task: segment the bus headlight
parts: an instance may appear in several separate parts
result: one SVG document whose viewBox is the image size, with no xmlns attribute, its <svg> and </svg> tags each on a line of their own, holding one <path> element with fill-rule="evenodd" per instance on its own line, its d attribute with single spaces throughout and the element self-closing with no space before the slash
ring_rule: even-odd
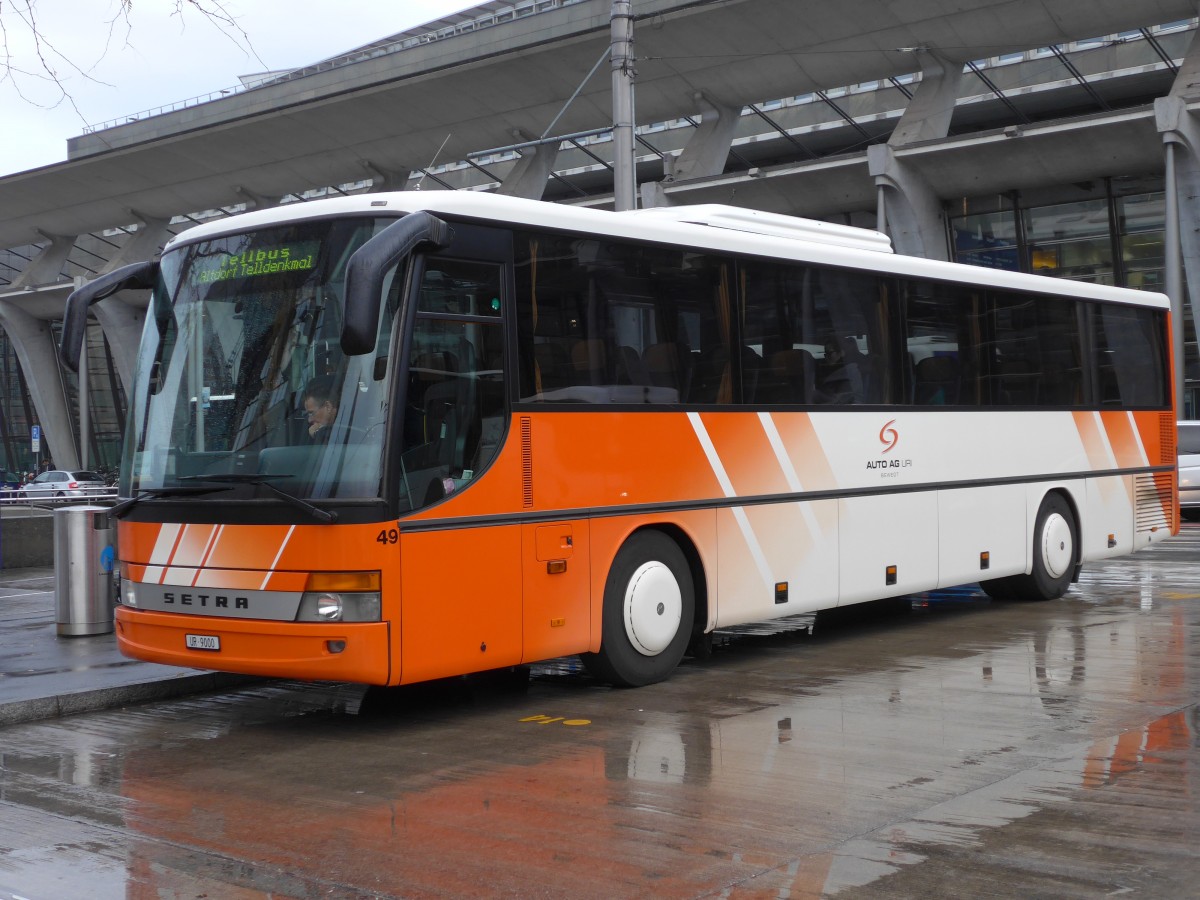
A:
<svg viewBox="0 0 1200 900">
<path fill-rule="evenodd" d="M 381 602 L 380 577 L 378 572 L 354 572 L 350 573 L 313 573 L 309 575 L 305 591 L 302 595 L 296 621 L 319 622 L 376 622 L 381 620 Z"/>
<path fill-rule="evenodd" d="M 302 597 L 296 620 L 314 622 L 375 622 L 381 620 L 381 601 L 379 593 L 305 592 Z"/>
<path fill-rule="evenodd" d="M 344 604 L 341 595 L 336 594 L 319 594 L 316 599 L 316 616 L 323 620 L 342 620 Z"/>
</svg>

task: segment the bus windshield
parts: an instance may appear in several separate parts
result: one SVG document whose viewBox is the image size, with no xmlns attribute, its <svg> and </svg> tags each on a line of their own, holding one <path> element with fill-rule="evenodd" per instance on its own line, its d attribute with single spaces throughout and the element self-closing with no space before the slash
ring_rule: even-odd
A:
<svg viewBox="0 0 1200 900">
<path fill-rule="evenodd" d="M 344 268 L 351 254 L 391 220 L 359 218 L 301 222 L 186 244 L 164 254 L 148 312 L 137 367 L 133 418 L 127 431 L 121 484 L 123 494 L 208 483 L 235 485 L 236 493 L 222 492 L 221 498 L 273 496 L 259 486 L 274 487 L 290 495 L 312 499 L 362 499 L 379 497 L 386 397 L 384 375 L 391 312 L 384 310 L 375 352 L 349 357 L 340 348 Z"/>
</svg>

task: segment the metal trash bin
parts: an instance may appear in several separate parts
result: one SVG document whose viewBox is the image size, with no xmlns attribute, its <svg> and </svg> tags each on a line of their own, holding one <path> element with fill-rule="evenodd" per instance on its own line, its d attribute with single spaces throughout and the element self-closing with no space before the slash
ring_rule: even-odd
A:
<svg viewBox="0 0 1200 900">
<path fill-rule="evenodd" d="M 114 628 L 114 599 L 112 595 L 112 575 L 114 556 L 108 508 L 100 506 L 72 506 L 55 509 L 53 514 L 56 622 L 58 636 L 80 636 L 110 633 Z"/>
</svg>

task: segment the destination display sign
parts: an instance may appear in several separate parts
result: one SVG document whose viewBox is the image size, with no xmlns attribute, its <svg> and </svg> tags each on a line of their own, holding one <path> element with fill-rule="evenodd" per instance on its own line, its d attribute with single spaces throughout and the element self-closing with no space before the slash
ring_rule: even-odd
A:
<svg viewBox="0 0 1200 900">
<path fill-rule="evenodd" d="M 209 284 L 237 278 L 250 278 L 281 273 L 310 270 L 315 267 L 320 241 L 313 240 L 256 247 L 237 254 L 218 254 L 211 257 L 197 257 L 192 266 L 189 279 L 192 284 Z"/>
</svg>

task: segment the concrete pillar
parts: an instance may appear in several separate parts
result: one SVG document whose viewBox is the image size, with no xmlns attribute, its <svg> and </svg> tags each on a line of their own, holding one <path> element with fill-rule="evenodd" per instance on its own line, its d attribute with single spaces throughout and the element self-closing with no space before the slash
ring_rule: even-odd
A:
<svg viewBox="0 0 1200 900">
<path fill-rule="evenodd" d="M 956 64 L 931 51 L 919 51 L 918 56 L 921 63 L 922 79 L 912 99 L 902 115 L 887 143 L 891 146 L 898 147 L 919 141 L 941 138 L 947 136 L 958 95 L 963 68 L 961 63 Z"/>
<path fill-rule="evenodd" d="M 128 264 L 151 259 L 157 256 L 162 246 L 169 238 L 168 219 L 145 216 L 132 209 L 128 213 L 138 221 L 137 228 L 97 274 L 106 274 Z"/>
<path fill-rule="evenodd" d="M 48 242 L 10 285 L 9 290 L 14 291 L 36 286 L 55 283 L 63 279 L 62 270 L 78 236 L 56 236 L 39 232 Z"/>
<path fill-rule="evenodd" d="M 941 138 L 948 134 L 962 77 L 962 67 L 931 51 L 918 51 L 922 72 L 922 81 L 885 146 L 868 146 L 868 166 L 877 188 L 877 231 L 891 235 L 895 252 L 935 259 L 948 259 L 944 212 L 941 200 L 925 177 L 897 157 L 894 151 L 910 143 Z"/>
<path fill-rule="evenodd" d="M 232 190 L 238 195 L 249 210 L 270 208 L 278 205 L 282 197 L 262 195 L 241 185 L 233 185 Z"/>
<path fill-rule="evenodd" d="M 942 260 L 949 259 L 946 235 L 945 215 L 941 199 L 923 175 L 897 158 L 894 149 L 887 145 L 873 145 L 868 147 L 868 168 L 883 196 L 878 203 L 879 212 L 886 217 L 886 223 L 880 223 L 879 230 L 884 230 L 891 236 L 895 251 L 902 254 Z"/>
<path fill-rule="evenodd" d="M 660 183 L 650 182 L 640 185 L 643 209 L 674 205 L 662 186 L 673 182 L 722 173 L 727 160 L 741 112 L 740 107 L 714 104 L 702 93 L 698 92 L 692 96 L 702 111 L 701 123 L 677 157 L 668 153 L 664 160 L 664 177 Z"/>
<path fill-rule="evenodd" d="M 369 193 L 390 192 L 408 190 L 411 184 L 410 174 L 411 170 L 407 169 L 400 171 L 384 168 L 367 159 L 361 159 L 360 164 L 373 180 Z"/>
<path fill-rule="evenodd" d="M 119 296 L 115 295 L 93 304 L 91 311 L 99 323 L 112 352 L 118 375 L 127 396 L 132 398 L 134 385 L 134 372 L 140 340 L 146 314 L 146 307 L 131 305 Z"/>
<path fill-rule="evenodd" d="M 1156 125 L 1164 141 L 1165 190 L 1167 202 L 1164 249 L 1165 257 L 1166 291 L 1171 300 L 1174 333 L 1172 339 L 1178 369 L 1176 379 L 1178 412 L 1181 417 L 1185 400 L 1182 395 L 1184 359 L 1182 351 L 1185 314 L 1190 314 L 1194 326 L 1200 326 L 1200 211 L 1196 208 L 1200 195 L 1200 128 L 1195 115 L 1188 110 L 1188 102 L 1200 99 L 1200 31 L 1193 37 L 1168 95 L 1154 100 Z M 1186 292 L 1183 285 L 1186 272 Z"/>
<path fill-rule="evenodd" d="M 1172 296 L 1173 308 L 1186 306 L 1200 335 L 1200 208 L 1196 202 L 1200 197 L 1200 125 L 1180 97 L 1169 96 L 1155 99 L 1156 123 L 1165 143 L 1172 145 L 1174 184 L 1165 184 L 1165 190 L 1173 192 L 1178 214 L 1178 222 L 1175 235 L 1167 235 L 1168 242 L 1164 249 L 1169 261 L 1174 254 L 1181 256 L 1186 277 L 1186 297 Z M 1169 285 L 1178 295 L 1183 293 L 1181 286 Z M 1179 316 L 1176 326 L 1183 329 L 1183 318 Z"/>
<path fill-rule="evenodd" d="M 58 467 L 70 469 L 79 467 L 79 457 L 53 334 L 49 322 L 34 317 L 19 308 L 13 299 L 0 300 L 0 323 L 12 343 L 25 376 L 46 447 L 43 457 L 49 456 Z"/>
<path fill-rule="evenodd" d="M 610 48 L 613 127 L 612 131 L 614 202 L 615 211 L 635 210 L 637 201 L 636 168 L 635 57 L 633 47 L 633 14 L 630 0 L 612 0 L 610 15 Z"/>
<path fill-rule="evenodd" d="M 559 141 L 555 141 L 521 148 L 522 155 L 513 168 L 504 178 L 496 193 L 502 195 L 537 200 L 542 198 L 546 184 L 551 175 L 559 148 Z M 518 139 L 523 141 L 530 139 L 518 131 Z"/>
<path fill-rule="evenodd" d="M 100 324 L 113 355 L 119 377 L 128 397 L 132 396 L 134 371 L 148 297 L 145 291 L 122 291 L 93 305 L 91 311 Z M 140 221 L 137 229 L 103 268 L 99 274 L 105 274 L 127 264 L 155 258 L 169 236 L 169 220 L 141 215 L 134 210 L 129 212 Z"/>
<path fill-rule="evenodd" d="M 15 299 L 0 300 L 0 323 L 12 343 L 26 380 L 45 443 L 44 457 L 51 457 L 57 465 L 66 468 L 77 468 L 79 457 L 55 343 L 49 322 L 37 318 L 22 310 Z M 63 281 L 62 270 L 75 243 L 76 236 L 56 236 L 39 232 L 48 242 L 9 287 L 12 292 Z"/>
<path fill-rule="evenodd" d="M 1183 266 L 1176 161 L 1177 143 L 1168 140 L 1164 145 L 1165 156 L 1164 195 L 1165 200 L 1164 223 L 1164 289 L 1170 300 L 1172 319 L 1171 351 L 1174 362 L 1174 391 L 1176 419 L 1184 419 L 1186 407 L 1184 395 L 1184 367 L 1185 351 L 1184 330 Z"/>
<path fill-rule="evenodd" d="M 692 96 L 702 112 L 701 124 L 692 135 L 674 163 L 674 180 L 686 180 L 698 177 L 721 174 L 727 160 L 741 112 L 741 108 L 713 102 L 700 91 Z"/>
</svg>

